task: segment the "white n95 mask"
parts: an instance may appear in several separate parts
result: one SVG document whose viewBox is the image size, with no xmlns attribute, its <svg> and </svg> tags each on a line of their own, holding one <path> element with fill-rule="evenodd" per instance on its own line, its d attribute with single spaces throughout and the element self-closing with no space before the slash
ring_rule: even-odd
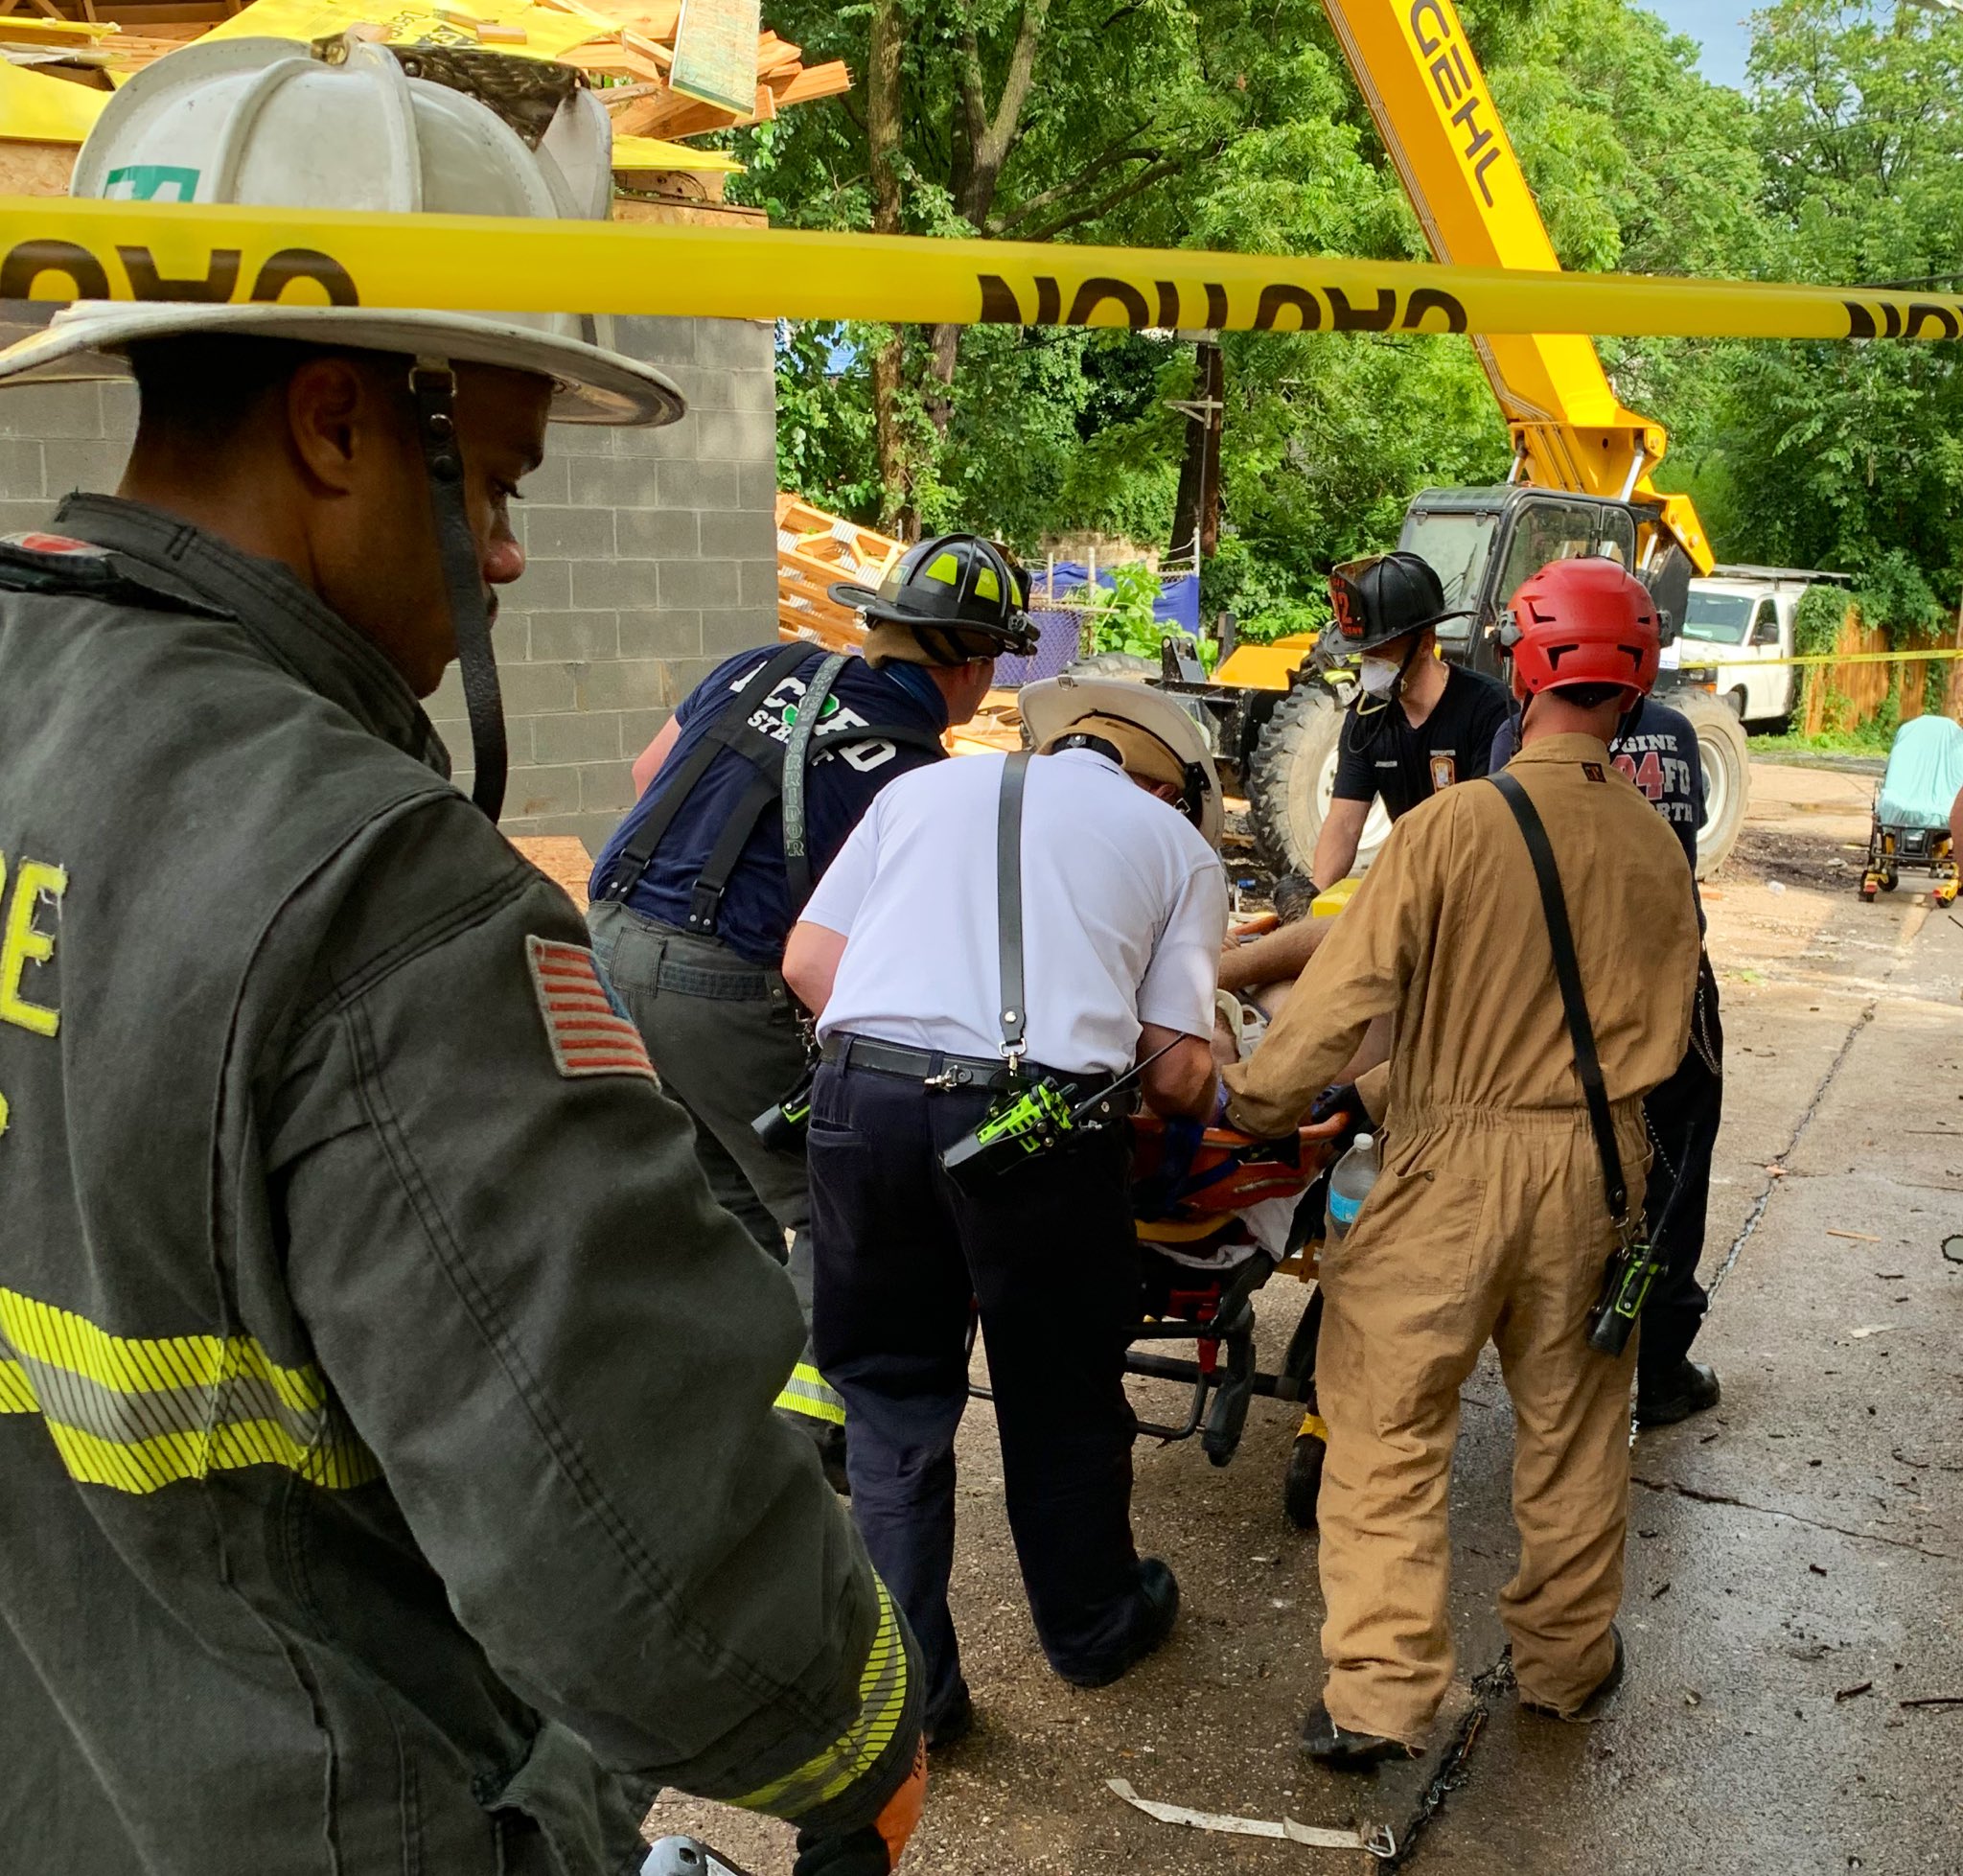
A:
<svg viewBox="0 0 1963 1876">
<path fill-rule="evenodd" d="M 1360 684 L 1366 693 L 1375 698 L 1388 699 L 1395 691 L 1402 667 L 1399 660 L 1366 655 L 1360 660 Z"/>
</svg>

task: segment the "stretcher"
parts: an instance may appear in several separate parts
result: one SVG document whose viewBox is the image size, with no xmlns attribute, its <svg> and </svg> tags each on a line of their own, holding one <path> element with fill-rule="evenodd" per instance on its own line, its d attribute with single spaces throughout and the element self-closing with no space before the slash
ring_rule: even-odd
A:
<svg viewBox="0 0 1963 1876">
<path fill-rule="evenodd" d="M 1868 853 L 1860 889 L 1862 901 L 1872 902 L 1879 892 L 1894 892 L 1905 872 L 1927 874 L 1932 898 L 1939 904 L 1952 904 L 1958 895 L 1959 870 L 1949 825 L 1951 811 L 1963 786 L 1963 727 L 1947 717 L 1928 715 L 1903 722 L 1894 738 L 1885 773 L 1875 797 Z"/>
<path fill-rule="evenodd" d="M 1189 1391 L 1187 1408 L 1178 1421 L 1138 1420 L 1139 1435 L 1170 1444 L 1197 1436 L 1212 1464 L 1224 1467 L 1236 1451 L 1252 1401 L 1257 1397 L 1303 1403 L 1305 1418 L 1291 1462 L 1283 1507 L 1301 1528 L 1312 1528 L 1323 1455 L 1322 1423 L 1316 1411 L 1315 1354 L 1322 1301 L 1319 1287 L 1310 1289 L 1278 1371 L 1264 1373 L 1256 1364 L 1254 1296 L 1284 1270 L 1311 1284 L 1321 1239 L 1325 1177 L 1331 1155 L 1328 1143 L 1300 1135 L 1292 1142 L 1259 1142 L 1231 1130 L 1182 1125 L 1143 1112 L 1134 1117 L 1133 1211 L 1143 1258 L 1143 1314 L 1131 1332 L 1125 1365 L 1128 1375 L 1184 1385 Z M 1192 1343 L 1191 1357 L 1158 1352 L 1166 1343 Z"/>
</svg>

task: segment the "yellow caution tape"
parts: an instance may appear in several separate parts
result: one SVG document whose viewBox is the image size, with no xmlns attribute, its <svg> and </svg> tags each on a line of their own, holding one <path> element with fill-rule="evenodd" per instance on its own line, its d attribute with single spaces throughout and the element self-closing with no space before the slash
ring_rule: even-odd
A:
<svg viewBox="0 0 1963 1876">
<path fill-rule="evenodd" d="M 1963 297 L 1669 278 L 1472 269 L 1412 264 L 773 230 L 27 198 L 0 198 L 0 298 L 48 297 L 290 299 L 439 310 L 577 311 L 660 315 L 1373 333 L 1553 334 L 1813 338 L 1963 336 Z"/>
</svg>

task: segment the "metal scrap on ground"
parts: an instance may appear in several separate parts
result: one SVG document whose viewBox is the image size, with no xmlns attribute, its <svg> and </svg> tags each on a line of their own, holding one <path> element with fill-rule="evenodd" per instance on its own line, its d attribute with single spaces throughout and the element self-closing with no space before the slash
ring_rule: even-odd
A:
<svg viewBox="0 0 1963 1876">
<path fill-rule="evenodd" d="M 1107 1787 L 1120 1798 L 1161 1822 L 1211 1832 L 1285 1841 L 1310 1847 L 1365 1851 L 1382 1861 L 1397 1855 L 1395 1837 L 1388 1826 L 1376 1826 L 1367 1835 L 1355 1830 L 1338 1830 L 1302 1825 L 1290 1818 L 1276 1821 L 1208 1813 L 1142 1798 L 1126 1779 L 1107 1779 Z"/>
</svg>

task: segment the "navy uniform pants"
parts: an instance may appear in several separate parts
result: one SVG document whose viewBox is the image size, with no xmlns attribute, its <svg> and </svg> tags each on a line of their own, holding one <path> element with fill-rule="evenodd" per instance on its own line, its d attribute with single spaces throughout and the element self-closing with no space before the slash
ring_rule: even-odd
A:
<svg viewBox="0 0 1963 1876">
<path fill-rule="evenodd" d="M 1643 1309 L 1638 1362 L 1638 1397 L 1672 1394 L 1678 1366 L 1687 1356 L 1707 1309 L 1707 1295 L 1696 1277 L 1704 1243 L 1713 1153 L 1722 1113 L 1722 1033 L 1716 981 L 1707 957 L 1701 960 L 1690 1047 L 1676 1072 L 1646 1099 L 1645 1114 L 1656 1150 L 1649 1177 L 1645 1219 L 1662 1266 Z"/>
<path fill-rule="evenodd" d="M 928 1726 L 954 1711 L 965 1691 L 948 1596 L 956 1520 L 955 1436 L 968 1398 L 967 1333 L 978 1307 L 999 1431 L 1008 1520 L 1038 1636 L 1052 1666 L 1065 1676 L 1091 1676 L 1124 1654 L 1142 1607 L 1129 1511 L 1135 1423 L 1122 1387 L 1122 1355 L 1140 1306 L 1139 1262 L 1128 1199 L 1129 1133 L 1118 1126 L 963 1193 L 940 1170 L 936 1154 L 973 1129 L 990 1105 L 986 1092 L 925 1090 L 918 1079 L 824 1064 L 814 1088 L 809 1147 L 816 1285 L 813 1338 L 819 1366 L 847 1402 L 852 1512 L 875 1566 L 905 1611 L 928 1661 Z"/>
</svg>

